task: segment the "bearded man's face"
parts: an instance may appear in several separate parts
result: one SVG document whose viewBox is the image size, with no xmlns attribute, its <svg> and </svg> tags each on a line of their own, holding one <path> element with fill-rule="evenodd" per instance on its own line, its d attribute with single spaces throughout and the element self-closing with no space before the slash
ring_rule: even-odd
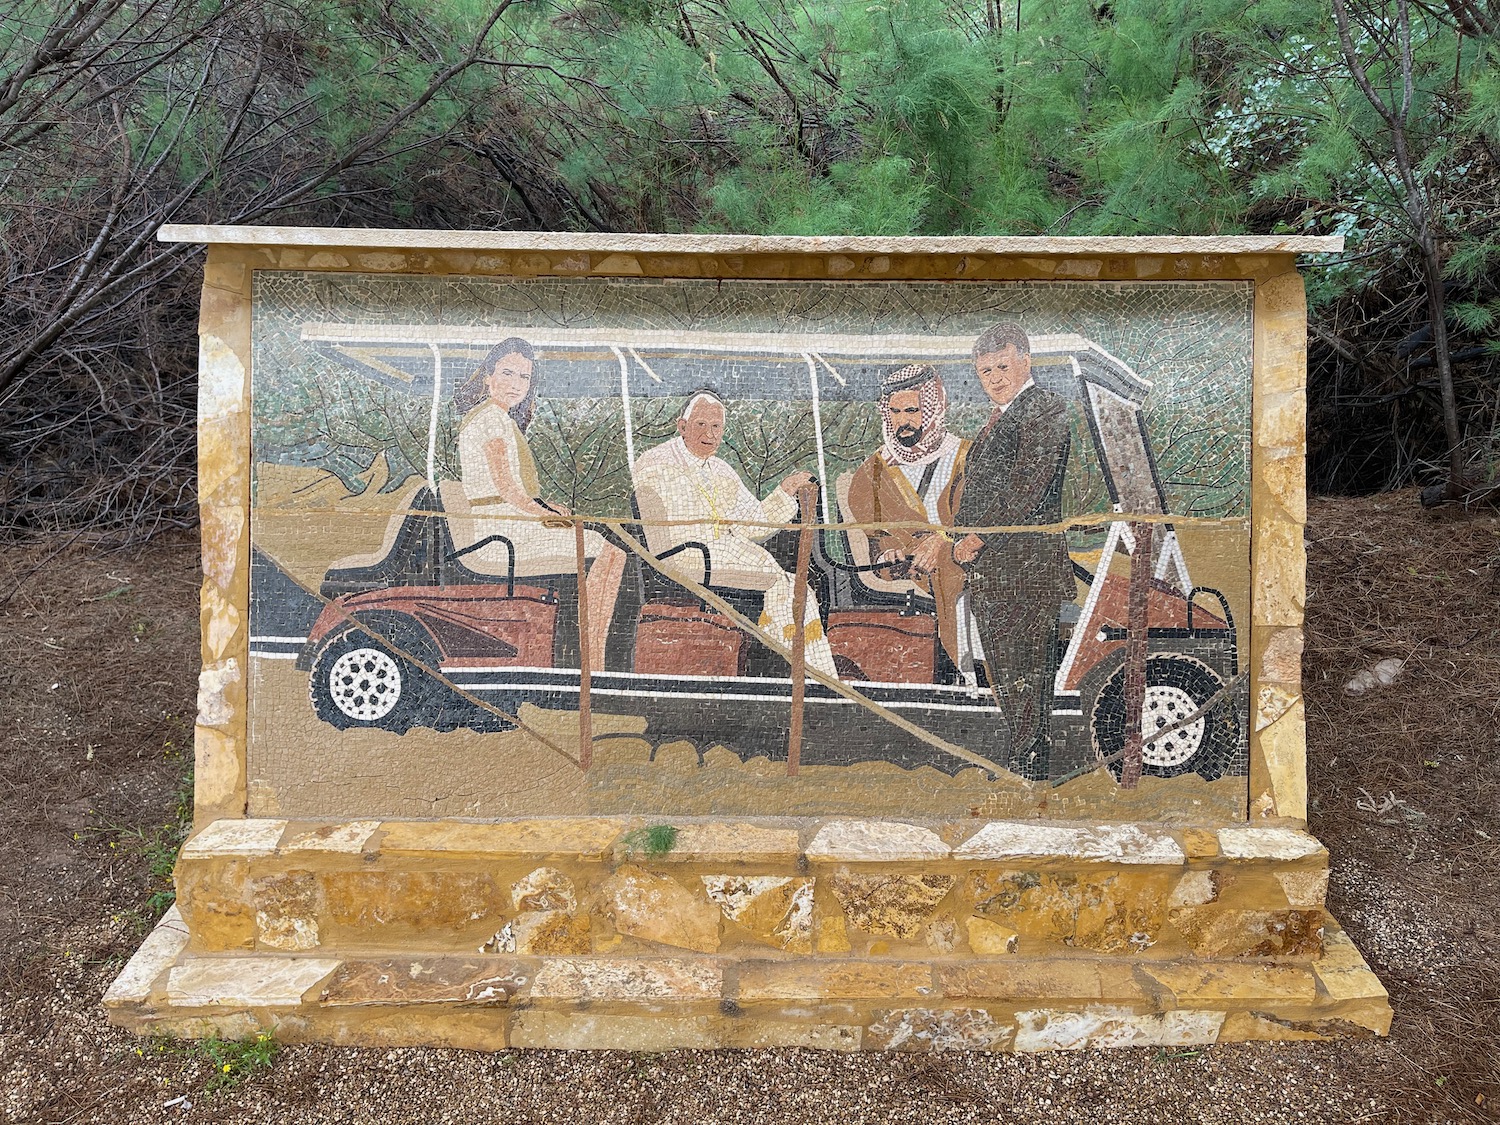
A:
<svg viewBox="0 0 1500 1125">
<path fill-rule="evenodd" d="M 888 400 L 888 408 L 893 428 L 893 437 L 898 444 L 908 448 L 918 445 L 922 437 L 923 423 L 919 388 L 910 388 L 893 393 Z"/>
</svg>

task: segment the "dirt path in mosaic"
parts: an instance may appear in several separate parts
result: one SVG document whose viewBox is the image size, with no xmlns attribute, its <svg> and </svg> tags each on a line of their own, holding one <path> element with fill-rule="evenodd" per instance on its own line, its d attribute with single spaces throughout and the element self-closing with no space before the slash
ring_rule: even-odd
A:
<svg viewBox="0 0 1500 1125">
<path fill-rule="evenodd" d="M 800 1051 L 476 1055 L 450 1051 L 287 1048 L 262 1068 L 245 1058 L 140 1040 L 104 1025 L 98 999 L 161 909 L 190 742 L 197 655 L 196 550 L 192 540 L 159 540 L 142 554 L 0 550 L 0 646 L 0 1120 L 20 1122 L 621 1122 L 1142 1122 L 1500 1122 L 1500 517 L 1424 514 L 1406 494 L 1311 504 L 1309 534 L 1310 596 L 1306 664 L 1313 829 L 1332 851 L 1331 907 L 1391 991 L 1397 1019 L 1390 1040 L 1011 1056 L 831 1055 Z M 1406 662 L 1394 684 L 1353 698 L 1342 691 L 1353 675 L 1387 658 Z"/>
</svg>

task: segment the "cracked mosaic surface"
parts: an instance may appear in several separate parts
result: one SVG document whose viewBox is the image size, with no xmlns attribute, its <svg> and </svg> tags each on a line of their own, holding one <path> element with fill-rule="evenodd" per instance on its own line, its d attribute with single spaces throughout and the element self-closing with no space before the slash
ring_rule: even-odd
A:
<svg viewBox="0 0 1500 1125">
<path fill-rule="evenodd" d="M 1248 716 L 1237 628 L 1247 606 L 1252 287 L 1247 283 L 880 283 L 430 278 L 263 271 L 255 276 L 252 380 L 254 482 L 249 770 L 252 813 L 481 816 L 576 812 L 1049 816 L 1183 820 L 1244 815 Z M 946 392 L 946 427 L 963 445 L 925 479 L 919 465 L 891 487 L 932 501 L 905 533 L 859 513 L 856 481 L 890 437 L 877 405 L 883 380 L 910 364 L 928 364 Z M 976 375 L 973 342 L 997 322 L 1019 323 L 1031 337 L 1032 402 L 1056 403 L 1061 463 L 1045 466 L 1035 438 L 990 423 L 994 406 Z M 898 566 L 857 573 L 880 553 L 962 524 L 984 490 L 1016 495 L 1045 475 L 1056 493 L 1005 525 L 1069 524 L 1044 533 L 990 529 L 978 563 L 948 562 L 947 585 Z M 1155 520 L 1151 571 L 1136 584 L 1150 625 L 1140 687 L 1125 672 L 1134 535 L 1142 520 Z M 684 406 L 705 387 L 723 402 L 717 461 L 673 461 Z M 594 630 L 582 630 L 573 525 L 490 495 L 497 479 L 560 512 L 586 517 L 587 591 L 620 574 L 618 594 L 584 597 Z M 513 403 L 488 384 L 505 337 L 528 341 L 524 400 Z M 797 590 L 799 501 L 781 483 L 804 472 L 827 485 L 809 504 L 807 587 Z M 1133 691 L 1142 695 L 1145 778 L 1129 789 L 1119 779 Z M 1065 544 L 1071 596 L 1038 579 L 1036 556 L 1021 547 L 1051 534 Z M 807 680 L 800 737 L 790 738 L 798 597 Z M 581 653 L 590 646 L 588 718 L 581 721 Z"/>
</svg>

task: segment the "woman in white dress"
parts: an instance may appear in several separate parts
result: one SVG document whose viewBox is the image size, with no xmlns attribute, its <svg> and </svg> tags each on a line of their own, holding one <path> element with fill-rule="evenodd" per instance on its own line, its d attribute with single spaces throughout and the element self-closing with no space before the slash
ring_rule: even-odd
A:
<svg viewBox="0 0 1500 1125">
<path fill-rule="evenodd" d="M 541 500 L 537 469 L 524 434 L 536 412 L 537 386 L 534 376 L 535 353 L 528 341 L 513 336 L 492 348 L 472 377 L 455 392 L 454 406 L 462 415 L 458 436 L 461 483 L 474 517 L 475 542 L 487 535 L 503 535 L 514 544 L 516 575 L 570 573 L 576 568 L 576 542 L 571 525 L 554 521 L 552 527 L 543 522 L 550 517 L 572 515 L 564 504 Z M 584 554 L 590 562 L 580 592 L 587 606 L 590 667 L 603 669 L 608 632 L 624 568 L 624 552 L 591 530 L 584 530 Z M 474 553 L 475 565 L 505 565 L 505 546 L 495 542 Z"/>
</svg>

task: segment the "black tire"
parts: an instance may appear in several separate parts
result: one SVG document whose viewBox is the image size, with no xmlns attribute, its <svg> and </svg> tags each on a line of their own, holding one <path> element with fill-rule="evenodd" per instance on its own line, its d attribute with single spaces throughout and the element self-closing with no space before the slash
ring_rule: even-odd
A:
<svg viewBox="0 0 1500 1125">
<path fill-rule="evenodd" d="M 1232 696 L 1226 696 L 1189 725 L 1143 748 L 1142 774 L 1167 778 L 1194 772 L 1208 781 L 1221 777 L 1235 759 L 1239 747 L 1240 727 Z M 1185 655 L 1158 655 L 1146 661 L 1146 696 L 1141 720 L 1147 734 L 1173 725 L 1198 710 L 1223 688 L 1225 682 L 1205 663 Z M 1118 780 L 1125 764 L 1120 756 L 1125 743 L 1125 670 L 1122 664 L 1106 682 L 1092 707 L 1091 732 L 1095 750 L 1102 759 L 1112 759 L 1107 766 Z"/>
<path fill-rule="evenodd" d="M 402 734 L 415 725 L 436 725 L 448 709 L 441 706 L 441 685 L 414 661 L 435 665 L 436 653 L 424 630 L 406 618 L 392 621 L 369 622 L 369 631 L 354 625 L 327 640 L 314 659 L 309 680 L 310 699 L 318 717 L 338 729 L 370 727 Z"/>
</svg>

